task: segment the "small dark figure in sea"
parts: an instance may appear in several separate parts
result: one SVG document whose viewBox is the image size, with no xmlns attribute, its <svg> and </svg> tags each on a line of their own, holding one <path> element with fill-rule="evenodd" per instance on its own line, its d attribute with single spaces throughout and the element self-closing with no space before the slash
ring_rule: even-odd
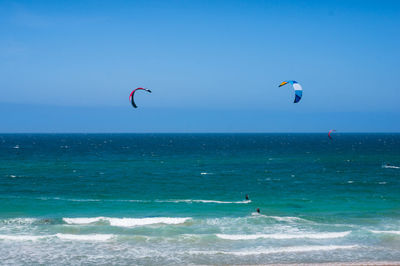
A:
<svg viewBox="0 0 400 266">
<path fill-rule="evenodd" d="M 247 194 L 245 196 L 246 201 L 247 200 L 249 200 L 249 198 Z"/>
<path fill-rule="evenodd" d="M 260 213 L 260 209 L 258 208 L 256 209 L 257 213 Z"/>
<path fill-rule="evenodd" d="M 51 223 L 51 219 L 44 219 L 38 222 L 42 223 L 47 224 Z"/>
</svg>

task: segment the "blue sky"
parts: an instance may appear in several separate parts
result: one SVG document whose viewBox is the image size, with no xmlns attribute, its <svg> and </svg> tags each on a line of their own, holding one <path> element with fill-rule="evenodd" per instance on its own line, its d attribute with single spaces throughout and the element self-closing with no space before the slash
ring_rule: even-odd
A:
<svg viewBox="0 0 400 266">
<path fill-rule="evenodd" d="M 400 1 L 143 1 L 0 1 L 0 132 L 323 132 L 333 127 L 342 132 L 400 132 L 399 87 L 398 83 L 400 54 Z M 278 88 L 280 81 L 294 79 L 303 84 L 304 96 L 300 104 L 293 104 L 293 91 L 288 87 Z M 138 109 L 132 109 L 128 100 L 131 89 L 141 86 L 150 88 L 154 93 L 137 95 Z"/>
</svg>

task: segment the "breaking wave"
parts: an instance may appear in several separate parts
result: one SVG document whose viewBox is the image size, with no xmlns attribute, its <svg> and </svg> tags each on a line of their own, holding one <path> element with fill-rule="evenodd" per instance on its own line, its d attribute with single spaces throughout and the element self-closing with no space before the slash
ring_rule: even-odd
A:
<svg viewBox="0 0 400 266">
<path fill-rule="evenodd" d="M 111 234 L 92 234 L 84 235 L 66 234 L 59 233 L 55 235 L 60 239 L 64 240 L 68 240 L 87 241 L 106 241 L 111 239 L 115 237 L 115 235 Z"/>
<path fill-rule="evenodd" d="M 192 251 L 188 253 L 194 254 L 219 255 L 217 254 L 226 255 L 242 256 L 257 255 L 269 254 L 280 253 L 291 253 L 306 252 L 325 251 L 329 251 L 341 249 L 351 249 L 358 248 L 358 245 L 341 245 L 343 246 L 335 245 L 331 245 L 327 246 L 297 246 L 287 247 L 275 248 L 256 250 L 231 251 Z"/>
<path fill-rule="evenodd" d="M 206 203 L 225 204 L 246 204 L 251 203 L 251 200 L 235 201 L 226 201 L 208 200 L 204 200 L 198 199 L 200 200 L 188 199 L 179 199 L 177 200 L 156 200 L 156 202 L 160 202 L 177 203 Z"/>
<path fill-rule="evenodd" d="M 0 240 L 20 241 L 38 241 L 36 240 L 47 238 L 51 236 L 46 235 L 39 236 L 37 235 L 0 235 Z"/>
<path fill-rule="evenodd" d="M 386 230 L 370 230 L 370 232 L 377 234 L 391 234 L 400 235 L 400 231 Z"/>
<path fill-rule="evenodd" d="M 182 224 L 191 219 L 191 218 L 160 217 L 144 218 L 121 218 L 99 217 L 94 217 L 92 218 L 63 218 L 63 221 L 68 224 L 73 224 L 80 225 L 91 224 L 99 222 L 108 222 L 112 226 L 126 227 L 143 226 L 157 224 L 170 224 L 174 225 L 178 224 Z"/>
<path fill-rule="evenodd" d="M 215 235 L 219 238 L 229 240 L 253 240 L 262 238 L 271 239 L 299 239 L 303 238 L 316 239 L 322 239 L 341 238 L 346 236 L 350 234 L 352 232 L 348 231 L 346 232 L 324 233 L 316 233 L 294 234 L 263 234 L 241 235 L 219 234 Z"/>
</svg>

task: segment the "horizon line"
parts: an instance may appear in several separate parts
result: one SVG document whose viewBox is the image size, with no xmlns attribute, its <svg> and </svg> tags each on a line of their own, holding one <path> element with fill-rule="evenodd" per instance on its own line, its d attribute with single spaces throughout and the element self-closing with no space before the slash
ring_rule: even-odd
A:
<svg viewBox="0 0 400 266">
<path fill-rule="evenodd" d="M 0 135 L 19 134 L 55 134 L 53 135 L 60 134 L 326 134 L 329 130 L 325 131 L 301 132 L 290 132 L 286 131 L 274 132 L 222 132 L 224 131 L 218 132 L 201 132 L 197 131 L 189 132 L 131 132 L 0 132 Z M 385 131 L 387 132 L 381 131 L 372 132 L 364 131 L 336 131 L 336 134 L 400 134 L 400 132 L 396 131 Z"/>
</svg>

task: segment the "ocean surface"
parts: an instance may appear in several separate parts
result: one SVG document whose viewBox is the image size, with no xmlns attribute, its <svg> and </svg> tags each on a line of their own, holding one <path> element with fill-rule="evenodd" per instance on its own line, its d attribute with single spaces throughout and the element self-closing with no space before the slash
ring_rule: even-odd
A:
<svg viewBox="0 0 400 266">
<path fill-rule="evenodd" d="M 78 264 L 93 265 L 117 264 L 124 265 L 241 264 L 400 261 L 400 134 L 333 134 L 332 140 L 325 134 L 0 134 L 0 264 L 36 265 L 40 264 L 74 265 Z"/>
</svg>

